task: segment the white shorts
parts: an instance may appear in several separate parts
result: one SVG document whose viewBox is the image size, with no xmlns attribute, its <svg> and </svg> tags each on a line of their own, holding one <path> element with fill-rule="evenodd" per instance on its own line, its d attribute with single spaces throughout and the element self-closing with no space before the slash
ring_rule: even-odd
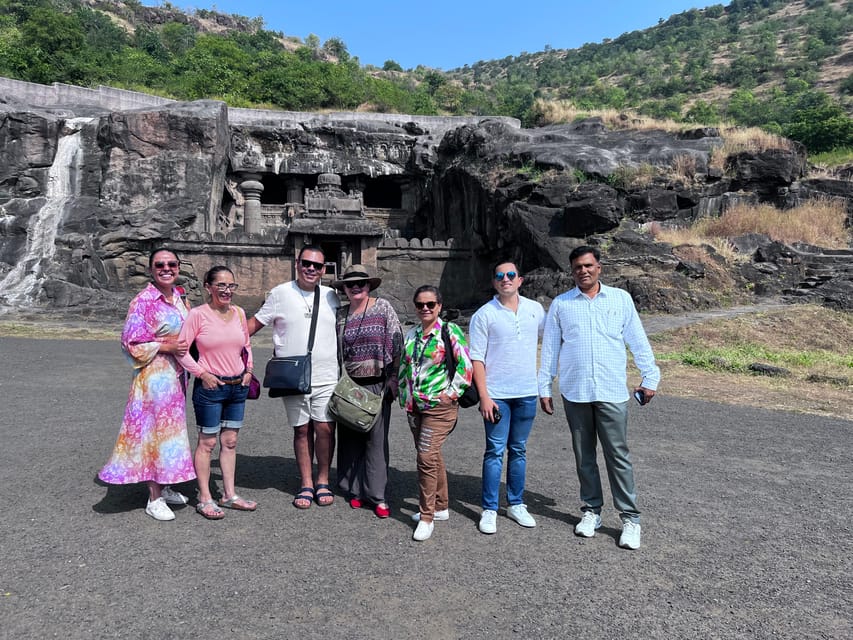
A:
<svg viewBox="0 0 853 640">
<path fill-rule="evenodd" d="M 336 383 L 321 385 L 312 385 L 312 393 L 303 395 L 283 396 L 283 400 L 288 421 L 291 427 L 298 427 L 306 424 L 311 420 L 318 422 L 334 422 L 334 418 L 328 412 L 328 404 L 335 387 Z"/>
</svg>

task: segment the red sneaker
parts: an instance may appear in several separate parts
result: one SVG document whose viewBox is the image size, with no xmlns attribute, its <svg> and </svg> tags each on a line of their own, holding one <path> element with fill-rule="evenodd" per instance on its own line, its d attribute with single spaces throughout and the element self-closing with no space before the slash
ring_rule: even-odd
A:
<svg viewBox="0 0 853 640">
<path fill-rule="evenodd" d="M 352 509 L 359 509 L 362 507 L 362 503 L 360 499 L 358 498 L 352 498 L 348 501 Z"/>
<path fill-rule="evenodd" d="M 377 504 L 374 510 L 377 517 L 382 519 L 387 518 L 390 516 L 391 511 L 387 504 L 383 503 Z"/>
</svg>

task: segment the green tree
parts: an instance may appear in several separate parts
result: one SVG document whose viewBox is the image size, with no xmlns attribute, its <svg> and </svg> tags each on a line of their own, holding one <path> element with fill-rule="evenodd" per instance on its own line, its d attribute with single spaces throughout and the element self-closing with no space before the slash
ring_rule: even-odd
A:
<svg viewBox="0 0 853 640">
<path fill-rule="evenodd" d="M 173 85 L 173 93 L 190 100 L 231 94 L 241 95 L 245 92 L 247 80 L 251 76 L 252 60 L 250 56 L 233 42 L 220 36 L 202 35 L 197 38 L 195 45 L 174 63 L 176 75 Z"/>
<path fill-rule="evenodd" d="M 684 121 L 699 124 L 718 124 L 720 121 L 720 116 L 715 106 L 702 100 L 696 100 L 687 111 L 684 116 Z"/>
<path fill-rule="evenodd" d="M 756 126 L 766 120 L 766 114 L 762 113 L 762 106 L 752 92 L 748 90 L 741 89 L 733 92 L 726 108 L 726 114 L 728 118 L 741 125 L 748 126 Z"/>
<path fill-rule="evenodd" d="M 24 79 L 40 83 L 51 83 L 57 81 L 82 84 L 86 82 L 87 76 L 81 53 L 85 45 L 85 35 L 78 19 L 73 16 L 63 14 L 46 7 L 38 6 L 29 13 L 28 19 L 20 25 L 22 51 L 20 59 L 23 66 L 22 73 Z"/>
<path fill-rule="evenodd" d="M 7 76 L 19 78 L 24 68 L 24 59 L 22 55 L 22 34 L 11 16 L 0 16 L 0 74 Z"/>
<path fill-rule="evenodd" d="M 146 25 L 141 25 L 136 28 L 134 38 L 136 47 L 144 52 L 152 58 L 162 63 L 168 63 L 170 59 L 169 51 L 163 43 L 160 33 Z"/>
<path fill-rule="evenodd" d="M 339 62 L 344 63 L 348 61 L 350 57 L 347 47 L 343 40 L 338 37 L 334 37 L 327 40 L 323 45 L 323 49 L 325 53 L 336 58 Z"/>
<path fill-rule="evenodd" d="M 294 53 L 282 53 L 277 63 L 251 77 L 247 94 L 254 103 L 270 103 L 289 110 L 307 110 L 319 108 L 327 99 L 319 60 L 305 60 Z"/>
<path fill-rule="evenodd" d="M 161 44 L 174 56 L 179 57 L 183 55 L 194 46 L 196 37 L 196 31 L 189 25 L 176 22 L 170 22 L 162 26 L 161 37 Z"/>
<path fill-rule="evenodd" d="M 849 95 L 853 95 L 853 73 L 850 73 L 845 79 L 840 82 L 839 88 L 842 93 Z"/>
</svg>

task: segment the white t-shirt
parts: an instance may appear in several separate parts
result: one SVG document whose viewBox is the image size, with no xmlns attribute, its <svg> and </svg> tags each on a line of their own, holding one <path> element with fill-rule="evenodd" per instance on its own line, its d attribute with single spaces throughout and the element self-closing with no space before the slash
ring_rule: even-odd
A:
<svg viewBox="0 0 853 640">
<path fill-rule="evenodd" d="M 519 295 L 518 311 L 514 312 L 501 304 L 497 295 L 492 300 L 477 310 L 471 319 L 469 327 L 469 351 L 471 359 L 483 362 L 485 367 L 487 391 L 492 399 L 504 399 L 534 396 L 538 395 L 537 374 L 537 353 L 538 339 L 542 335 L 545 319 L 545 313 L 542 304 Z"/>
<path fill-rule="evenodd" d="M 255 315 L 255 319 L 266 326 L 272 326 L 274 350 L 276 356 L 304 355 L 307 350 L 314 299 L 314 291 L 302 291 L 295 280 L 277 286 L 271 290 L 265 302 Z M 312 385 L 332 384 L 338 381 L 338 375 L 336 324 L 336 312 L 340 305 L 339 297 L 333 289 L 320 285 L 320 300 L 315 338 L 312 354 Z"/>
</svg>

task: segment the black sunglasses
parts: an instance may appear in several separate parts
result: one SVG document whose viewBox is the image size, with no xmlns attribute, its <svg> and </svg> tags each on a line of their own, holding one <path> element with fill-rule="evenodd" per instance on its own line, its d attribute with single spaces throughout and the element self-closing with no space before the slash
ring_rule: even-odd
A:
<svg viewBox="0 0 853 640">
<path fill-rule="evenodd" d="M 505 273 L 503 272 L 497 272 L 494 277 L 496 281 L 501 282 L 506 276 L 511 281 L 515 280 L 518 274 L 514 271 L 509 271 Z"/>
<path fill-rule="evenodd" d="M 353 287 L 363 288 L 367 287 L 369 280 L 356 280 L 354 281 L 344 282 L 344 287 L 349 288 L 355 288 Z"/>
<path fill-rule="evenodd" d="M 317 262 L 304 259 L 299 260 L 303 269 L 314 268 L 317 272 L 323 269 L 325 265 L 321 262 Z"/>
<path fill-rule="evenodd" d="M 421 310 L 425 308 L 432 310 L 439 304 L 435 301 L 431 301 L 421 302 L 415 301 L 414 304 L 417 310 Z"/>
<path fill-rule="evenodd" d="M 169 261 L 167 262 L 154 262 L 153 266 L 158 269 L 162 269 L 168 266 L 168 267 L 173 269 L 179 267 L 179 262 L 175 261 Z"/>
</svg>

